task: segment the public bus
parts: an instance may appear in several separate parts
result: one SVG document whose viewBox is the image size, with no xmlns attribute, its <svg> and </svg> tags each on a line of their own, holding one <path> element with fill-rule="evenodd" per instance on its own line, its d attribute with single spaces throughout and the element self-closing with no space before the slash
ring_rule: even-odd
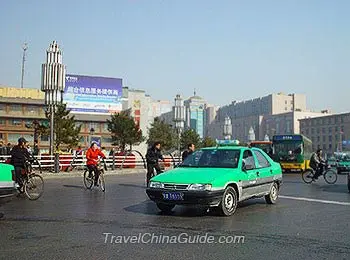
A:
<svg viewBox="0 0 350 260">
<path fill-rule="evenodd" d="M 262 149 L 263 151 L 271 156 L 272 154 L 272 142 L 270 141 L 251 141 L 249 145 L 250 147 L 254 147 Z"/>
<path fill-rule="evenodd" d="M 312 153 L 312 141 L 303 135 L 296 134 L 294 135 L 277 135 L 273 136 L 272 144 L 273 146 L 273 154 L 274 160 L 280 163 L 283 171 L 304 171 L 309 168 L 310 160 Z"/>
</svg>

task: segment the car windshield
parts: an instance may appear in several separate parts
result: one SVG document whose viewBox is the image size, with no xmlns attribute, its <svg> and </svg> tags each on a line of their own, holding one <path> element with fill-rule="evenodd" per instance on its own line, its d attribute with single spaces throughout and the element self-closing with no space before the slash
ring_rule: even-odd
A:
<svg viewBox="0 0 350 260">
<path fill-rule="evenodd" d="M 186 158 L 182 164 L 180 164 L 180 167 L 194 167 L 198 168 L 202 167 L 223 168 L 237 168 L 239 159 L 240 151 L 232 149 L 204 149 L 195 152 Z"/>
</svg>

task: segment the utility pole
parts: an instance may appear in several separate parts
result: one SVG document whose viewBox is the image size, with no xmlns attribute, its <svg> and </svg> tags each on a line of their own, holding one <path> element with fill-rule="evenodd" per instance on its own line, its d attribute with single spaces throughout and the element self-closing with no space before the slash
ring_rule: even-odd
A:
<svg viewBox="0 0 350 260">
<path fill-rule="evenodd" d="M 22 47 L 23 51 L 22 66 L 21 84 L 21 88 L 23 88 L 24 82 L 24 78 L 25 66 L 25 62 L 26 52 L 28 48 L 28 47 L 27 43 L 23 43 L 25 44 Z"/>
</svg>

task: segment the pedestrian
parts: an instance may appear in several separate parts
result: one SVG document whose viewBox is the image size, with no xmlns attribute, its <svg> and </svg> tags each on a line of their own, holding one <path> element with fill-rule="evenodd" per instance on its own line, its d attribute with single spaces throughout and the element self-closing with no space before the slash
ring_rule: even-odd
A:
<svg viewBox="0 0 350 260">
<path fill-rule="evenodd" d="M 164 159 L 161 153 L 161 143 L 159 142 L 155 142 L 153 146 L 149 148 L 146 154 L 147 170 L 147 174 L 146 178 L 147 182 L 147 187 L 149 186 L 149 182 L 151 178 L 154 173 L 154 170 L 156 170 L 157 174 L 161 173 L 163 171 L 160 169 L 159 160 L 164 160 Z"/>
<path fill-rule="evenodd" d="M 34 141 L 33 154 L 34 156 L 38 156 L 40 152 L 39 145 L 38 144 L 38 140 L 36 140 Z"/>
<path fill-rule="evenodd" d="M 190 155 L 195 151 L 195 145 L 192 143 L 190 143 L 189 145 L 188 143 L 187 150 L 185 150 L 182 154 L 182 161 L 183 161 Z"/>
<path fill-rule="evenodd" d="M 11 151 L 12 147 L 11 143 L 8 143 L 6 149 L 6 151 L 7 155 L 11 155 Z"/>
</svg>

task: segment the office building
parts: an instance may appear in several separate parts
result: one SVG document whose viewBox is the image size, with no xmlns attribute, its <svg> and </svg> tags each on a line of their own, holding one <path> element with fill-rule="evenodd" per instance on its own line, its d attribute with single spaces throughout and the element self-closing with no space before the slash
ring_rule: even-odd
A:
<svg viewBox="0 0 350 260">
<path fill-rule="evenodd" d="M 185 109 L 185 129 L 191 129 L 195 130 L 198 135 L 202 138 L 203 138 L 205 133 L 206 119 L 206 101 L 201 97 L 196 95 L 196 92 L 194 92 L 194 96 L 192 96 L 188 99 L 184 101 Z"/>
<path fill-rule="evenodd" d="M 300 132 L 311 139 L 313 144 L 313 149 L 322 148 L 326 152 L 331 153 L 337 151 L 350 151 L 350 113 L 343 113 L 339 114 L 327 115 L 326 116 L 310 118 L 300 119 Z"/>
</svg>

